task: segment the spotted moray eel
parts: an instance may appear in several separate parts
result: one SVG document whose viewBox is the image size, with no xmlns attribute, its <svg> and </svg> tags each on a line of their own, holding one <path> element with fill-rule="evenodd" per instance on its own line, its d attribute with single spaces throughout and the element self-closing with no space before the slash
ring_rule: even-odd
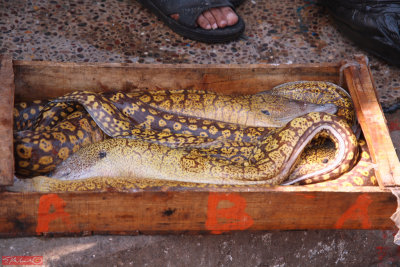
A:
<svg viewBox="0 0 400 267">
<path fill-rule="evenodd" d="M 242 148 L 240 142 L 231 141 L 227 147 L 226 142 L 211 148 L 200 149 L 196 148 L 173 148 L 140 140 L 116 138 L 93 144 L 83 148 L 63 162 L 56 170 L 52 176 L 57 177 L 57 182 L 50 183 L 55 191 L 69 191 L 73 187 L 85 187 L 88 191 L 99 181 L 81 180 L 87 178 L 96 177 L 116 179 L 127 177 L 140 180 L 148 179 L 180 182 L 188 184 L 195 183 L 201 183 L 222 185 L 274 185 L 279 184 L 286 180 L 298 157 L 298 153 L 303 150 L 309 140 L 318 134 L 323 129 L 329 131 L 334 137 L 335 143 L 339 144 L 340 155 L 338 164 L 319 174 L 323 180 L 333 174 L 339 175 L 347 170 L 357 155 L 357 141 L 350 127 L 342 120 L 335 116 L 324 113 L 310 113 L 292 120 L 289 124 L 263 139 L 249 151 L 248 161 L 235 162 L 225 159 L 231 156 L 225 148 L 230 147 Z M 336 138 L 346 139 L 342 144 Z M 40 183 L 37 179 L 31 182 Z M 343 134 L 351 134 L 344 138 Z"/>
<path fill-rule="evenodd" d="M 122 93 L 98 95 L 88 92 L 75 93 L 59 98 L 55 102 L 64 102 L 75 101 L 81 103 L 106 134 L 115 137 L 133 137 L 137 140 L 108 140 L 99 145 L 107 147 L 102 154 L 104 158 L 117 157 L 114 151 L 108 151 L 108 142 L 116 142 L 118 148 L 123 141 L 133 152 L 135 147 L 152 146 L 151 151 L 163 151 L 162 155 L 180 151 L 181 155 L 172 162 L 187 162 L 171 173 L 167 170 L 151 165 L 156 161 L 146 158 L 147 166 L 146 171 L 154 170 L 160 177 L 152 176 L 149 172 L 143 177 L 141 169 L 123 168 L 114 175 L 123 176 L 128 173 L 132 177 L 163 178 L 179 176 L 178 181 L 193 182 L 194 173 L 199 173 L 203 182 L 222 184 L 231 183 L 236 184 L 247 183 L 275 184 L 283 182 L 294 167 L 301 152 L 313 137 L 328 135 L 336 146 L 334 163 L 312 175 L 313 179 L 326 180 L 339 175 L 349 169 L 354 162 L 357 155 L 357 142 L 346 122 L 354 122 L 351 102 L 345 92 L 333 84 L 320 82 L 298 82 L 284 85 L 273 89 L 267 93 L 262 93 L 255 96 L 264 101 L 262 106 L 250 96 L 243 96 L 234 98 L 211 93 L 186 91 L 136 92 L 129 94 Z M 309 111 L 306 107 L 332 109 L 331 102 L 336 104 L 338 117 L 327 114 L 312 113 L 291 121 L 285 130 L 275 130 L 267 126 L 276 126 L 285 124 L 287 111 L 280 113 L 285 105 L 280 106 L 276 99 L 283 96 L 298 100 L 307 98 L 315 103 L 304 104 L 290 99 L 294 111 Z M 79 152 L 64 163 L 53 175 L 73 179 L 87 177 L 76 169 L 65 172 L 71 162 L 77 167 L 76 157 L 91 159 L 96 171 L 87 171 L 93 176 L 105 176 L 105 171 L 103 158 L 97 158 L 93 152 Z M 202 139 L 210 144 L 204 147 L 197 147 L 190 145 L 180 149 L 174 140 L 171 147 L 169 140 L 175 138 L 179 134 L 198 138 L 227 139 L 234 136 L 233 141 L 216 142 Z M 304 129 L 296 131 L 293 123 L 300 121 L 311 127 L 319 125 L 312 133 Z M 276 135 L 280 131 L 290 138 L 284 142 Z M 278 148 L 267 150 L 273 143 L 278 144 Z M 91 145 L 86 151 L 95 150 L 96 145 Z M 263 124 L 267 117 L 272 124 Z M 130 162 L 138 160 L 127 155 Z M 125 155 L 124 150 L 119 150 L 118 154 Z M 163 161 L 157 161 L 162 165 L 168 164 Z M 160 136 L 160 130 L 169 130 L 161 132 L 165 136 Z M 247 111 L 238 117 L 242 110 Z M 295 145 L 294 139 L 301 145 Z M 340 163 L 340 167 L 332 167 Z M 224 134 L 228 129 L 230 134 Z M 186 144 L 182 139 L 180 144 Z M 218 120 L 216 123 L 210 120 Z"/>
<path fill-rule="evenodd" d="M 272 95 L 230 96 L 201 91 L 191 91 L 175 90 L 160 92 L 154 91 L 150 92 L 140 91 L 127 94 L 121 92 L 117 93 L 99 94 L 91 92 L 75 92 L 56 99 L 45 106 L 42 100 L 28 106 L 25 102 L 15 106 L 14 113 L 15 128 L 14 133 L 14 142 L 17 175 L 28 177 L 45 174 L 54 169 L 56 165 L 83 146 L 90 143 L 102 140 L 107 136 L 112 137 L 138 138 L 151 142 L 161 143 L 170 147 L 189 146 L 205 146 L 212 143 L 217 139 L 232 139 L 237 141 L 250 142 L 256 141 L 260 135 L 267 134 L 271 127 L 282 126 L 296 116 L 305 114 L 311 111 L 325 111 L 333 113 L 337 109 L 332 103 L 315 104 Z M 82 114 L 83 107 L 87 110 L 88 114 Z M 224 121 L 222 115 L 227 115 Z M 238 112 L 241 116 L 233 115 Z M 219 119 L 216 124 L 215 119 Z"/>
</svg>

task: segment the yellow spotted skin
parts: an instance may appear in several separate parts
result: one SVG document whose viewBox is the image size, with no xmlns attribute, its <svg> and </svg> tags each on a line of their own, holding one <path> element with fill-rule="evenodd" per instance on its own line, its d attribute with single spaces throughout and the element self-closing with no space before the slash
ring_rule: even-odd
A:
<svg viewBox="0 0 400 267">
<path fill-rule="evenodd" d="M 84 180 L 79 180 L 63 181 L 45 176 L 38 176 L 31 179 L 15 180 L 13 187 L 8 187 L 8 190 L 18 192 L 70 192 L 84 191 L 105 192 L 115 191 L 120 192 L 136 192 L 144 190 L 148 191 L 153 190 L 155 191 L 171 189 L 182 190 L 183 187 L 187 191 L 194 190 L 198 190 L 199 188 L 218 189 L 236 188 L 245 187 L 247 188 L 252 187 L 258 188 L 263 187 L 271 187 L 270 185 L 266 184 L 243 185 L 229 184 L 216 184 L 198 183 L 175 181 L 168 180 L 142 179 L 131 177 L 120 177 L 111 179 L 107 177 L 98 177 L 88 178 Z"/>
<path fill-rule="evenodd" d="M 17 191 L 52 192 L 66 192 L 87 191 L 106 192 L 111 191 L 128 192 L 145 190 L 176 189 L 195 190 L 199 188 L 207 188 L 211 189 L 226 188 L 254 187 L 258 188 L 263 187 L 269 187 L 272 185 L 266 184 L 218 184 L 198 183 L 177 181 L 153 179 L 148 178 L 142 179 L 131 177 L 125 177 L 121 176 L 116 178 L 111 179 L 108 177 L 94 177 L 83 180 L 61 180 L 43 176 L 39 176 L 32 179 L 17 180 L 12 190 Z M 369 186 L 377 186 L 378 184 L 373 171 L 371 160 L 369 154 L 368 149 L 364 140 L 360 140 L 359 144 L 361 153 L 356 164 L 349 172 L 342 174 L 339 178 L 323 182 L 307 184 L 307 182 L 297 183 L 309 188 L 318 187 L 336 188 L 340 187 Z"/>
<path fill-rule="evenodd" d="M 54 100 L 54 102 L 77 102 L 84 106 L 87 111 L 96 123 L 103 131 L 107 135 L 114 138 L 119 137 L 138 139 L 144 140 L 153 143 L 161 143 L 170 147 L 191 146 L 203 146 L 208 143 L 213 142 L 217 139 L 222 139 L 228 134 L 239 141 L 250 142 L 257 141 L 260 135 L 267 134 L 273 127 L 255 127 L 220 121 L 211 121 L 204 118 L 189 116 L 186 114 L 169 113 L 162 110 L 154 108 L 143 102 L 143 97 L 138 97 L 133 94 L 119 93 L 97 94 L 92 92 L 84 91 L 82 92 L 74 92 Z"/>
<path fill-rule="evenodd" d="M 147 106 L 169 114 L 174 114 L 213 120 L 255 127 L 281 127 L 294 118 L 298 116 L 304 115 L 310 112 L 327 111 L 326 107 L 321 103 L 314 103 L 305 99 L 299 99 L 295 100 L 291 97 L 284 97 L 266 92 L 262 94 L 252 95 L 225 95 L 207 91 L 191 90 L 159 90 L 155 91 L 139 91 L 130 93 L 129 98 L 133 99 Z"/>
<path fill-rule="evenodd" d="M 335 84 L 329 82 L 317 81 L 299 81 L 297 82 L 291 82 L 280 85 L 273 88 L 272 90 L 268 91 L 271 95 L 276 95 L 296 100 L 308 101 L 315 104 L 320 104 L 331 103 L 335 104 L 338 108 L 336 115 L 343 118 L 351 125 L 355 122 L 355 116 L 353 104 L 351 99 L 348 93 L 343 89 Z"/>
<path fill-rule="evenodd" d="M 266 136 L 261 137 L 259 141 L 253 144 L 230 141 L 220 142 L 205 148 L 173 148 L 140 140 L 124 139 L 110 139 L 83 148 L 61 164 L 53 173 L 53 177 L 62 180 L 73 180 L 94 177 L 133 177 L 139 179 L 145 178 L 178 181 L 189 183 L 202 183 L 226 185 L 231 184 L 239 185 L 248 184 L 262 184 L 273 185 L 280 184 L 286 180 L 297 161 L 296 151 L 302 151 L 306 145 L 305 141 L 315 136 L 323 129 L 333 132 L 341 132 L 343 135 L 335 135 L 333 142 L 343 142 L 343 154 L 357 153 L 357 142 L 349 126 L 341 119 L 335 116 L 324 113 L 311 113 L 295 119 L 284 127 L 275 129 Z M 342 173 L 348 170 L 340 166 L 350 166 L 350 160 L 346 157 L 342 157 L 332 169 L 319 175 L 321 177 L 332 172 Z M 309 126 L 305 126 L 304 120 L 309 121 L 315 120 L 318 115 L 319 121 Z M 286 132 L 295 131 L 295 137 L 290 140 L 286 138 Z M 237 160 L 232 160 L 239 152 L 242 156 Z M 276 140 L 279 146 L 269 145 Z M 238 152 L 228 150 L 235 148 Z"/>
<path fill-rule="evenodd" d="M 15 104 L 13 111 L 13 117 L 14 121 L 13 128 L 14 126 L 14 131 L 29 130 L 33 129 L 34 128 L 34 124 L 39 115 L 39 114 L 44 108 L 44 107 L 47 103 L 47 101 L 41 100 L 37 100 L 30 103 L 23 102 Z"/>
<path fill-rule="evenodd" d="M 296 184 L 300 185 L 304 185 L 308 187 L 338 187 L 343 186 L 347 187 L 364 186 L 378 186 L 378 183 L 376 179 L 373 166 L 366 142 L 363 140 L 359 140 L 359 149 L 360 153 L 353 168 L 336 179 L 318 183 L 314 183 L 311 181 L 304 180 Z M 329 151 L 325 151 L 329 153 L 324 156 L 330 160 L 331 155 L 327 155 L 331 152 Z M 323 164 L 329 164 L 328 163 Z"/>
<path fill-rule="evenodd" d="M 351 169 L 358 157 L 358 149 L 357 142 L 349 126 L 355 121 L 351 100 L 344 90 L 334 84 L 319 82 L 297 82 L 282 85 L 264 93 L 248 96 L 228 96 L 204 91 L 182 90 L 121 92 L 98 94 L 90 92 L 75 92 L 56 99 L 52 103 L 73 105 L 79 102 L 106 135 L 116 138 L 121 137 L 131 139 L 120 141 L 107 140 L 96 145 L 106 150 L 107 158 L 113 158 L 118 161 L 118 152 L 133 161 L 128 170 L 121 167 L 120 172 L 116 173 L 117 177 L 126 177 L 127 174 L 138 179 L 175 179 L 183 183 L 205 183 L 225 185 L 230 184 L 260 184 L 265 185 L 276 184 L 320 170 L 325 171 L 306 179 L 307 183 L 319 182 L 335 178 Z M 89 163 L 82 158 L 91 159 L 90 164 L 98 162 L 93 171 L 80 173 L 76 170 L 70 171 L 69 179 L 89 177 L 107 176 L 108 165 L 89 152 L 79 152 L 74 160 L 68 160 L 55 172 L 54 177 L 69 166 L 84 166 Z M 318 162 L 321 153 L 330 155 L 329 170 L 323 165 L 297 171 L 298 162 Z M 331 104 L 335 104 L 339 117 L 319 112 L 309 113 L 311 111 L 328 111 L 332 108 Z M 111 146 L 119 151 L 108 151 L 107 142 L 117 142 Z M 314 149 L 310 144 L 319 143 L 322 149 Z M 64 128 L 71 131 L 71 125 L 66 124 Z M 137 166 L 134 162 L 141 162 L 139 171 Z M 131 158 L 133 153 L 140 158 Z M 333 158 L 335 165 L 330 164 Z M 292 119 L 300 114 L 300 118 Z"/>
<path fill-rule="evenodd" d="M 82 106 L 71 103 L 53 103 L 47 106 L 45 101 L 36 101 L 32 103 L 20 103 L 15 106 L 14 111 L 14 148 L 15 168 L 16 174 L 20 177 L 31 177 L 48 173 L 53 170 L 56 166 L 75 152 L 80 148 L 91 143 L 102 141 L 104 138 L 104 134 L 97 126 L 83 108 Z M 24 116 L 24 114 L 31 114 L 31 116 Z"/>
</svg>

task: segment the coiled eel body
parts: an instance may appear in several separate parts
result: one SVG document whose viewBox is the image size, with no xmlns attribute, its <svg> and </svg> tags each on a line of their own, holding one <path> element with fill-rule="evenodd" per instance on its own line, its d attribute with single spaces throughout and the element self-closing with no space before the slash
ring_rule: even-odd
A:
<svg viewBox="0 0 400 267">
<path fill-rule="evenodd" d="M 63 163 L 52 173 L 52 177 L 63 180 L 80 179 L 91 177 L 127 177 L 174 180 L 187 183 L 234 184 L 279 184 L 288 179 L 290 172 L 299 168 L 296 164 L 311 141 L 317 137 L 331 140 L 334 144 L 331 150 L 329 164 L 317 170 L 304 171 L 292 179 L 290 183 L 308 181 L 307 183 L 332 179 L 349 170 L 356 160 L 358 152 L 357 142 L 350 128 L 354 121 L 354 115 L 350 98 L 344 90 L 333 84 L 324 82 L 296 82 L 279 86 L 267 92 L 251 96 L 231 97 L 208 92 L 185 90 L 161 91 L 135 91 L 128 94 L 120 93 L 97 94 L 89 92 L 76 92 L 56 99 L 52 103 L 80 103 L 88 112 L 93 120 L 106 135 L 118 138 L 108 140 L 83 148 Z M 336 112 L 337 116 L 324 113 L 309 113 L 309 111 L 319 111 Z"/>
<path fill-rule="evenodd" d="M 342 120 L 335 116 L 324 113 L 310 113 L 293 120 L 284 127 L 267 136 L 262 138 L 255 144 L 250 145 L 239 142 L 231 141 L 220 142 L 207 148 L 173 148 L 140 140 L 124 139 L 111 139 L 85 147 L 63 162 L 55 171 L 52 176 L 62 180 L 82 179 L 92 177 L 127 177 L 169 180 L 188 182 L 218 184 L 279 184 L 286 180 L 298 159 L 300 154 L 311 139 L 323 132 L 329 133 L 337 147 L 338 153 L 336 162 L 324 170 L 320 170 L 312 175 L 326 181 L 332 175 L 339 175 L 349 169 L 358 153 L 357 141 L 350 127 Z M 232 161 L 231 158 L 237 154 L 234 149 L 247 156 L 240 161 Z"/>
</svg>

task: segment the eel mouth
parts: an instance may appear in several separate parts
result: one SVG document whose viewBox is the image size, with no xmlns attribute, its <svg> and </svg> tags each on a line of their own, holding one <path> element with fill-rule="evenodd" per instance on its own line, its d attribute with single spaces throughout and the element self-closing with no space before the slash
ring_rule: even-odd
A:
<svg viewBox="0 0 400 267">
<path fill-rule="evenodd" d="M 330 103 L 322 104 L 304 103 L 304 109 L 301 109 L 297 115 L 296 113 L 296 117 L 301 116 L 307 114 L 311 112 L 323 112 L 334 115 L 338 112 L 338 107 L 334 104 Z M 281 117 L 275 119 L 276 122 L 278 126 L 283 126 L 295 118 L 293 115 L 288 115 L 286 116 L 279 116 Z M 271 115 L 271 113 L 267 111 L 263 110 L 263 114 L 267 115 Z"/>
</svg>

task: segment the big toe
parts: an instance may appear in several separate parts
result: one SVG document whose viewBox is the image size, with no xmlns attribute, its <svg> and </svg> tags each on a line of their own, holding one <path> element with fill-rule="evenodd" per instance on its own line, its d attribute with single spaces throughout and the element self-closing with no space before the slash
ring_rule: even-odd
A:
<svg viewBox="0 0 400 267">
<path fill-rule="evenodd" d="M 239 19 L 236 13 L 229 7 L 222 7 L 221 10 L 222 13 L 226 19 L 227 22 L 227 26 L 231 26 L 236 24 L 237 23 Z"/>
<path fill-rule="evenodd" d="M 221 7 L 217 8 L 213 8 L 202 13 L 197 19 L 197 25 L 204 29 L 210 30 L 211 29 L 223 28 L 227 26 L 231 26 L 236 24 L 239 19 L 237 15 L 232 8 L 228 7 Z M 172 14 L 171 17 L 176 20 L 180 19 L 179 18 L 179 14 Z"/>
</svg>

